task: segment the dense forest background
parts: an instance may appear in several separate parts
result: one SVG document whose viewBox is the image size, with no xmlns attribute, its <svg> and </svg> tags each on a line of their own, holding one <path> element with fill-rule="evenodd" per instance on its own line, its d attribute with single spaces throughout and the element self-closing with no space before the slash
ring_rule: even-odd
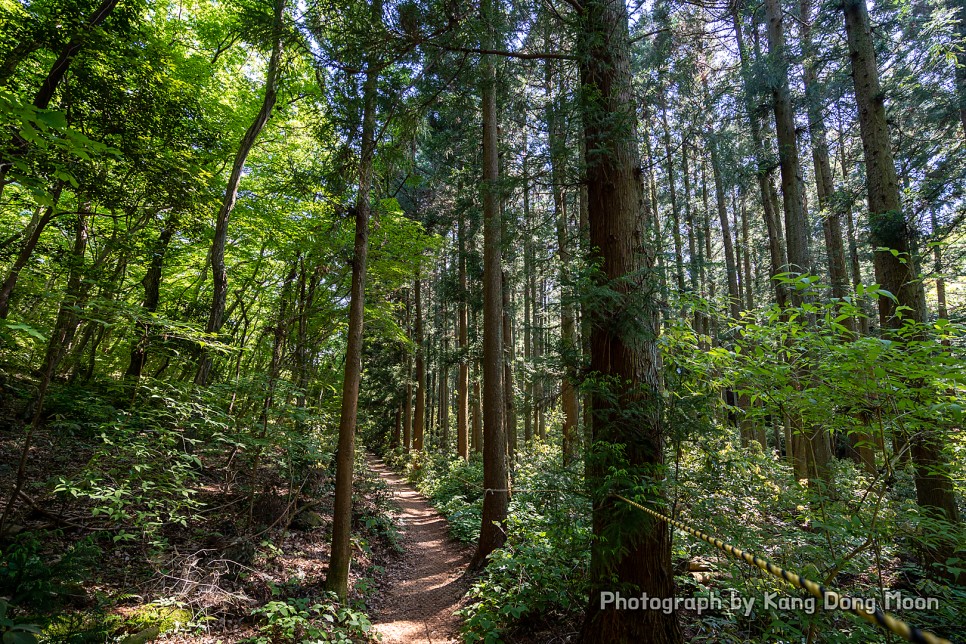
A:
<svg viewBox="0 0 966 644">
<path fill-rule="evenodd" d="M 959 0 L 705 2 L 586 0 L 462 3 L 445 0 L 228 0 L 0 0 L 0 598 L 3 641 L 364 641 L 372 636 L 366 606 L 398 544 L 388 491 L 365 466 L 374 453 L 407 475 L 449 519 L 453 537 L 475 545 L 474 579 L 461 613 L 466 641 L 892 641 L 882 631 L 843 612 L 769 609 L 633 613 L 599 608 L 598 592 L 617 588 L 658 597 L 798 592 L 617 500 L 626 496 L 852 596 L 935 598 L 939 608 L 895 607 L 898 617 L 951 638 L 962 637 L 966 599 L 963 331 L 966 306 L 966 6 Z"/>
</svg>

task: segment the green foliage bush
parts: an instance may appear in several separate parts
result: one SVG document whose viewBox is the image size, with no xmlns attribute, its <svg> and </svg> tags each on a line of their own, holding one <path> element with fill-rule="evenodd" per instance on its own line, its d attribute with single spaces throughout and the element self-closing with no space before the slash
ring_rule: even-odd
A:
<svg viewBox="0 0 966 644">
<path fill-rule="evenodd" d="M 248 644 L 313 644 L 321 642 L 342 642 L 347 643 L 375 641 L 371 623 L 365 613 L 339 605 L 334 594 L 329 594 L 322 602 L 312 603 L 308 598 L 293 598 L 272 601 L 252 611 L 252 616 L 258 620 L 258 635 L 244 641 Z"/>
<path fill-rule="evenodd" d="M 37 609 L 43 609 L 56 605 L 64 595 L 73 591 L 78 583 L 87 579 L 100 551 L 93 538 L 88 537 L 71 545 L 63 552 L 52 552 L 39 532 L 25 532 L 17 536 L 6 545 L 0 548 L 0 596 L 8 597 L 15 604 Z"/>
</svg>

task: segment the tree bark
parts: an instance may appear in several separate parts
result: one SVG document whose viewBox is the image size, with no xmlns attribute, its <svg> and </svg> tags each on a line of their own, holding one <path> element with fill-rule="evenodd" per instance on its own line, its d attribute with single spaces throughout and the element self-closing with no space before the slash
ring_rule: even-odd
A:
<svg viewBox="0 0 966 644">
<path fill-rule="evenodd" d="M 720 157 L 717 147 L 717 142 L 709 137 L 707 144 L 710 154 L 717 210 L 721 229 L 725 260 L 725 266 L 728 289 L 728 306 L 729 314 L 734 321 L 740 319 L 741 297 L 737 277 L 738 273 L 734 245 L 734 239 L 731 232 L 720 164 Z"/>
<path fill-rule="evenodd" d="M 658 280 L 654 272 L 654 249 L 645 246 L 654 214 L 645 204 L 630 65 L 627 7 L 622 0 L 587 0 L 583 5 L 576 42 L 584 100 L 584 125 L 591 252 L 601 262 L 601 288 L 607 288 L 622 304 L 609 311 L 591 311 L 591 373 L 610 387 L 609 395 L 593 396 L 593 440 L 589 467 L 594 503 L 590 601 L 579 639 L 585 642 L 680 642 L 682 638 L 676 615 L 655 611 L 623 611 L 601 605 L 601 592 L 618 588 L 635 597 L 645 592 L 649 597 L 672 598 L 674 594 L 668 527 L 615 500 L 603 486 L 610 467 L 628 468 L 632 477 L 659 477 L 663 459 L 663 430 L 661 416 L 661 364 L 657 341 L 659 330 Z M 641 493 L 647 503 L 660 505 L 662 499 L 658 493 Z M 623 458 L 614 457 L 614 446 L 621 446 Z"/>
<path fill-rule="evenodd" d="M 459 367 L 457 389 L 457 455 L 465 461 L 469 459 L 469 397 L 468 314 L 467 305 L 468 289 L 467 280 L 465 226 L 465 216 L 461 212 L 458 223 L 458 233 L 459 255 L 458 259 L 460 291 L 458 307 L 458 325 Z"/>
<path fill-rule="evenodd" d="M 413 434 L 413 385 L 412 381 L 413 375 L 412 355 L 407 350 L 406 363 L 406 383 L 404 405 L 403 438 L 403 442 L 402 447 L 405 452 L 409 452 L 412 446 Z M 406 325 L 407 331 L 412 337 L 412 311 L 410 294 L 407 294 L 406 301 Z"/>
<path fill-rule="evenodd" d="M 800 163 L 788 77 L 784 36 L 783 17 L 779 0 L 765 0 L 769 53 L 778 70 L 771 86 L 778 147 L 785 220 L 785 230 L 788 259 L 787 272 L 806 274 L 811 272 L 811 261 L 808 226 Z M 795 418 L 794 436 L 799 442 L 793 450 L 796 476 L 821 479 L 827 478 L 827 469 L 832 456 L 827 432 L 821 428 L 813 427 L 809 428 L 801 427 Z M 790 298 L 794 307 L 801 307 L 805 302 L 802 290 L 792 288 Z M 807 381 L 809 377 L 807 373 L 796 374 L 796 379 Z"/>
<path fill-rule="evenodd" d="M 504 352 L 504 381 L 505 431 L 507 446 L 507 456 L 512 460 L 517 448 L 517 422 L 515 406 L 512 369 L 514 360 L 514 346 L 511 309 L 511 298 L 508 273 L 504 270 L 502 280 L 503 323 L 502 327 Z"/>
<path fill-rule="evenodd" d="M 11 513 L 18 503 L 22 491 L 27 481 L 27 468 L 33 437 L 40 425 L 47 393 L 61 359 L 69 349 L 77 328 L 77 316 L 75 311 L 82 303 L 85 298 L 83 285 L 84 259 L 88 247 L 89 231 L 88 225 L 89 203 L 84 202 L 79 207 L 67 283 L 55 323 L 46 348 L 32 421 L 23 436 L 23 442 L 14 485 L 6 501 L 3 511 L 0 515 L 0 535 L 4 534 L 6 523 Z"/>
<path fill-rule="evenodd" d="M 739 12 L 740 3 L 733 3 L 731 11 L 743 82 L 743 102 L 746 114 L 749 121 L 756 166 L 756 181 L 758 186 L 768 241 L 770 262 L 769 269 L 778 304 L 783 307 L 787 304 L 787 289 L 774 278 L 783 271 L 787 261 L 781 232 L 778 221 L 777 195 L 772 182 L 761 126 L 752 98 L 752 84 L 749 55 L 744 42 L 743 27 Z"/>
<path fill-rule="evenodd" d="M 6 319 L 9 313 L 10 302 L 21 272 L 27 264 L 35 249 L 45 228 L 54 217 L 56 213 L 56 207 L 62 187 L 58 185 L 54 192 L 54 205 L 48 207 L 39 218 L 30 225 L 24 241 L 13 264 L 7 274 L 0 289 L 0 319 Z"/>
<path fill-rule="evenodd" d="M 868 11 L 865 0 L 846 0 L 844 4 L 845 27 L 865 158 L 870 237 L 874 250 L 874 265 L 876 280 L 896 297 L 896 301 L 884 296 L 879 298 L 879 319 L 884 332 L 901 328 L 905 318 L 915 323 L 925 321 L 926 309 L 923 285 L 915 272 L 913 257 L 913 234 L 902 210 L 882 90 L 880 85 Z M 954 486 L 949 473 L 949 465 L 939 434 L 931 430 L 923 430 L 911 438 L 911 453 L 914 466 L 917 502 L 927 513 L 950 522 L 954 534 L 959 528 L 959 517 Z M 953 554 L 953 540 L 946 540 L 937 547 L 927 549 L 928 565 L 943 565 Z M 905 308 L 900 318 L 897 307 Z"/>
<path fill-rule="evenodd" d="M 413 424 L 413 438 L 412 449 L 416 451 L 422 451 L 424 443 L 426 391 L 426 375 L 423 340 L 421 287 L 422 283 L 421 279 L 417 278 L 414 285 L 415 301 L 414 341 L 416 345 L 415 369 L 416 373 L 416 395 Z"/>
<path fill-rule="evenodd" d="M 142 311 L 146 318 L 139 326 L 141 331 L 141 336 L 132 345 L 128 368 L 125 373 L 125 378 L 132 380 L 136 383 L 140 378 L 142 370 L 147 358 L 147 352 L 154 326 L 150 321 L 150 314 L 156 313 L 160 300 L 160 288 L 165 255 L 171 239 L 175 231 L 176 222 L 173 216 L 165 224 L 152 251 L 148 269 L 142 281 L 144 289 L 144 298 L 142 304 Z"/>
<path fill-rule="evenodd" d="M 348 594 L 348 576 L 352 549 L 350 541 L 352 524 L 352 495 L 358 401 L 362 367 L 362 352 L 365 310 L 365 287 L 367 267 L 369 224 L 371 207 L 370 196 L 373 180 L 373 164 L 375 148 L 376 105 L 379 73 L 373 57 L 367 58 L 363 95 L 362 136 L 360 155 L 358 189 L 355 211 L 355 233 L 349 307 L 348 333 L 341 406 L 335 483 L 331 556 L 326 578 L 326 588 L 337 595 L 344 605 Z M 382 0 L 374 0 L 370 6 L 373 22 L 382 23 Z M 279 8 L 284 0 L 278 0 Z"/>
<path fill-rule="evenodd" d="M 566 144 L 558 100 L 548 100 L 546 108 L 548 131 L 554 211 L 557 229 L 560 290 L 560 351 L 563 367 L 560 395 L 563 415 L 562 430 L 562 458 L 565 465 L 571 463 L 576 456 L 578 422 L 578 401 L 575 387 L 576 373 L 570 356 L 574 349 L 576 334 L 574 312 L 570 301 L 572 294 L 568 285 L 571 260 L 571 250 L 569 244 L 568 219 L 564 189 L 564 175 Z M 548 98 L 553 96 L 554 70 L 552 61 L 545 61 L 545 84 Z"/>
<path fill-rule="evenodd" d="M 205 329 L 206 334 L 217 335 L 222 328 L 227 297 L 227 275 L 225 263 L 225 249 L 229 219 L 236 202 L 239 187 L 247 158 L 258 136 L 270 118 L 277 99 L 277 89 L 280 73 L 282 49 L 283 18 L 286 0 L 275 0 L 272 49 L 265 79 L 265 91 L 260 109 L 241 140 L 235 155 L 222 203 L 216 218 L 214 236 L 210 252 L 213 283 L 212 303 Z M 202 348 L 195 377 L 195 383 L 203 386 L 208 384 L 213 359 L 209 351 Z"/>
<path fill-rule="evenodd" d="M 958 101 L 959 114 L 963 130 L 963 135 L 966 139 L 966 45 L 962 44 L 966 42 L 966 0 L 953 0 L 953 5 L 958 11 L 957 40 L 960 44 L 956 52 L 956 63 L 955 78 Z"/>
<path fill-rule="evenodd" d="M 680 229 L 681 225 L 680 211 L 677 196 L 673 157 L 671 146 L 671 132 L 668 124 L 666 98 L 662 95 L 661 114 L 663 129 L 664 152 L 665 168 L 668 183 L 672 214 L 672 235 L 674 244 L 676 281 L 679 292 L 683 292 L 685 287 L 682 238 Z"/>
<path fill-rule="evenodd" d="M 819 204 L 822 214 L 823 229 L 827 250 L 832 296 L 840 302 L 849 295 L 849 281 L 846 265 L 842 226 L 841 200 L 834 200 L 835 190 L 827 141 L 827 130 L 824 119 L 821 94 L 816 66 L 816 54 L 811 37 L 811 0 L 801 0 L 800 5 L 801 22 L 800 33 L 803 48 L 805 89 L 813 163 Z M 850 333 L 855 334 L 855 321 L 850 316 L 844 322 Z"/>
<path fill-rule="evenodd" d="M 478 546 L 470 565 L 470 569 L 478 569 L 484 566 L 490 553 L 503 545 L 505 538 L 504 524 L 507 517 L 509 499 L 505 433 L 502 260 L 502 224 L 499 203 L 499 176 L 498 131 L 496 96 L 496 69 L 491 55 L 485 55 L 482 62 L 483 68 L 481 95 L 483 130 L 483 177 L 482 188 L 484 231 L 483 320 L 483 414 L 484 491 L 481 528 Z M 486 45 L 491 49 L 494 41 L 495 16 L 498 6 L 491 0 L 484 0 L 480 11 L 487 28 Z"/>
</svg>

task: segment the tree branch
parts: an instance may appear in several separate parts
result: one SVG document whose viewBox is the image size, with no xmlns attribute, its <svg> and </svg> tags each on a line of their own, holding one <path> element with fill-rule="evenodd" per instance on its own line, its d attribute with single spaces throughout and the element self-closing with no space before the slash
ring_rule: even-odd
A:
<svg viewBox="0 0 966 644">
<path fill-rule="evenodd" d="M 477 48 L 458 47 L 433 43 L 426 41 L 426 44 L 449 51 L 468 53 L 473 53 L 531 60 L 557 59 L 562 60 L 577 60 L 577 57 L 573 55 L 554 52 L 535 52 L 531 53 Z"/>
</svg>

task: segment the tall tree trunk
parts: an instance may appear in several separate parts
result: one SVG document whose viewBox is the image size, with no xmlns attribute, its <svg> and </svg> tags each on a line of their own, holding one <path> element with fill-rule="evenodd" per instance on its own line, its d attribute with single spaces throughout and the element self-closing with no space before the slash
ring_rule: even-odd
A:
<svg viewBox="0 0 966 644">
<path fill-rule="evenodd" d="M 747 211 L 747 202 L 745 190 L 742 189 L 740 200 L 740 214 L 741 242 L 743 262 L 743 273 L 744 293 L 745 299 L 744 308 L 749 311 L 754 309 L 753 285 L 750 236 L 749 227 L 749 219 Z"/>
<path fill-rule="evenodd" d="M 682 141 L 682 173 L 684 192 L 684 207 L 685 221 L 688 231 L 689 273 L 689 285 L 692 293 L 699 296 L 703 287 L 701 280 L 701 257 L 702 247 L 699 237 L 699 233 L 691 202 L 691 186 L 689 156 L 690 143 L 685 137 Z M 694 315 L 694 329 L 696 333 L 700 333 L 701 325 L 701 319 L 700 312 L 695 308 Z"/>
<path fill-rule="evenodd" d="M 734 247 L 734 240 L 731 232 L 720 164 L 720 157 L 717 147 L 717 141 L 709 138 L 706 145 L 709 147 L 717 210 L 721 229 L 723 246 L 725 258 L 725 266 L 728 289 L 728 306 L 729 314 L 733 320 L 738 320 L 740 316 L 741 298 L 738 282 L 738 272 Z"/>
<path fill-rule="evenodd" d="M 650 106 L 645 104 L 643 108 L 643 119 L 641 137 L 644 143 L 644 157 L 643 162 L 645 186 L 645 199 L 649 201 L 649 205 L 645 206 L 653 215 L 653 220 L 649 227 L 648 233 L 651 237 L 646 240 L 649 245 L 653 245 L 656 261 L 658 275 L 662 293 L 667 294 L 667 271 L 664 264 L 664 240 L 661 225 L 661 217 L 654 170 L 655 164 L 650 132 L 648 128 L 651 119 Z"/>
<path fill-rule="evenodd" d="M 591 373 L 610 386 L 609 395 L 593 396 L 593 444 L 590 451 L 590 481 L 595 495 L 590 599 L 580 638 L 585 642 L 680 642 L 682 638 L 676 614 L 657 611 L 623 611 L 602 604 L 602 591 L 620 588 L 630 596 L 644 593 L 653 598 L 673 598 L 674 592 L 669 528 L 614 499 L 604 485 L 610 467 L 628 468 L 630 475 L 641 480 L 659 478 L 663 462 L 663 430 L 661 416 L 661 365 L 657 341 L 660 323 L 657 277 L 654 273 L 654 249 L 646 246 L 655 214 L 645 204 L 630 65 L 627 7 L 622 0 L 586 0 L 583 5 L 576 42 L 584 100 L 584 130 L 587 154 L 587 183 L 591 252 L 600 261 L 602 285 L 623 303 L 609 311 L 591 310 Z M 660 506 L 661 494 L 650 491 L 622 490 Z M 621 446 L 623 458 L 616 458 L 614 446 Z"/>
<path fill-rule="evenodd" d="M 778 146 L 785 220 L 786 245 L 790 272 L 809 273 L 811 269 L 808 227 L 801 173 L 801 167 L 788 80 L 782 11 L 779 0 L 765 0 L 769 53 L 779 70 L 772 82 L 772 96 Z M 826 478 L 828 465 L 831 459 L 831 451 L 827 432 L 820 428 L 806 428 L 798 426 L 797 421 L 793 430 L 795 437 L 802 443 L 793 449 L 796 476 L 822 479 Z M 791 299 L 794 306 L 800 306 L 805 303 L 801 290 L 791 289 Z M 805 380 L 810 377 L 803 372 L 796 377 Z"/>
<path fill-rule="evenodd" d="M 808 273 L 811 265 L 807 217 L 805 209 L 800 160 L 787 73 L 782 12 L 779 0 L 765 0 L 769 53 L 779 67 L 772 82 L 772 97 L 778 147 L 785 221 L 785 229 L 788 264 L 787 270 Z M 793 293 L 793 303 L 797 306 L 801 304 L 801 298 Z"/>
<path fill-rule="evenodd" d="M 963 130 L 963 135 L 966 139 L 966 45 L 962 44 L 966 42 L 966 0 L 953 0 L 952 4 L 958 13 L 957 40 L 960 44 L 956 53 L 956 63 L 955 78 L 959 109 L 959 114 Z"/>
<path fill-rule="evenodd" d="M 344 604 L 348 594 L 348 577 L 351 555 L 352 497 L 358 400 L 362 368 L 362 354 L 369 227 L 375 146 L 376 106 L 379 70 L 371 56 L 367 58 L 363 94 L 362 137 L 360 155 L 358 189 L 355 210 L 355 233 L 349 305 L 349 316 L 336 465 L 331 556 L 326 579 L 326 588 L 337 595 Z M 373 0 L 370 9 L 374 23 L 382 24 L 382 0 Z M 283 0 L 278 0 L 280 8 Z"/>
<path fill-rule="evenodd" d="M 421 288 L 422 282 L 418 277 L 414 284 L 415 302 L 414 341 L 416 348 L 415 368 L 416 372 L 416 396 L 414 412 L 412 449 L 416 451 L 422 451 L 424 444 L 426 389 L 426 377 L 423 336 Z"/>
<path fill-rule="evenodd" d="M 578 195 L 579 240 L 581 255 L 585 258 L 589 258 L 591 254 L 588 191 L 585 179 L 587 175 L 582 175 Z M 582 358 L 581 367 L 589 366 L 591 353 L 591 325 L 588 307 L 581 303 L 580 308 L 580 350 Z M 585 448 L 588 452 L 593 442 L 593 396 L 588 390 L 581 399 L 582 407 L 583 435 Z M 586 167 L 586 140 L 584 136 L 578 136 L 579 144 L 580 160 L 582 167 Z M 590 459 L 585 457 L 584 468 L 585 484 L 590 491 Z"/>
<path fill-rule="evenodd" d="M 504 356 L 504 380 L 505 432 L 507 443 L 507 455 L 512 458 L 517 448 L 517 421 L 515 407 L 512 370 L 514 360 L 512 319 L 509 282 L 508 273 L 503 271 L 503 334 Z"/>
<path fill-rule="evenodd" d="M 743 27 L 739 11 L 740 3 L 733 3 L 731 11 L 743 81 L 743 102 L 746 115 L 749 120 L 756 166 L 756 181 L 759 191 L 769 248 L 770 264 L 770 276 L 775 290 L 777 303 L 784 308 L 787 302 L 787 289 L 774 278 L 783 271 L 787 261 L 781 233 L 778 222 L 777 194 L 771 181 L 766 150 L 758 114 L 754 106 L 751 73 L 750 56 L 744 42 Z"/>
<path fill-rule="evenodd" d="M 406 383 L 404 407 L 403 438 L 403 450 L 407 452 L 411 449 L 413 441 L 413 381 L 412 383 L 413 373 L 412 357 L 411 353 L 407 352 L 406 363 Z M 412 307 L 410 294 L 407 293 L 406 302 L 406 327 L 411 339 L 413 334 L 412 327 Z"/>
<path fill-rule="evenodd" d="M 440 335 L 441 345 L 439 364 L 439 410 L 440 440 L 441 450 L 445 455 L 449 447 L 449 365 L 447 361 L 449 332 L 447 312 L 447 308 L 444 301 L 440 297 L 440 314 L 439 319 L 442 327 Z"/>
<path fill-rule="evenodd" d="M 478 363 L 474 370 L 472 404 L 472 417 L 471 448 L 474 453 L 481 453 L 483 448 L 483 440 L 482 399 L 480 383 L 480 371 Z"/>
<path fill-rule="evenodd" d="M 852 207 L 848 206 L 845 213 L 846 219 L 846 233 L 848 241 L 849 255 L 849 268 L 851 276 L 852 289 L 856 291 L 861 283 L 861 268 L 854 217 Z M 839 153 L 839 160 L 841 168 L 843 182 L 845 182 L 848 175 L 848 168 L 844 144 L 844 133 L 840 127 L 837 131 Z M 860 315 L 858 321 L 858 334 L 865 336 L 870 335 L 870 320 L 868 315 Z M 859 305 L 865 310 L 864 301 L 860 301 Z"/>
<path fill-rule="evenodd" d="M 823 216 L 823 229 L 828 257 L 832 296 L 841 302 L 849 293 L 849 283 L 843 242 L 841 200 L 835 200 L 835 190 L 827 140 L 827 130 L 824 119 L 821 93 L 816 66 L 816 55 L 811 37 L 811 0 L 800 0 L 801 23 L 800 28 L 804 62 L 804 79 L 812 154 L 819 205 Z M 851 333 L 855 332 L 854 319 L 846 318 L 845 325 Z"/>
<path fill-rule="evenodd" d="M 483 131 L 483 180 L 482 184 L 484 232 L 483 319 L 483 414 L 484 493 L 480 536 L 477 549 L 470 564 L 470 569 L 478 569 L 484 566 L 490 553 L 503 545 L 505 538 L 504 523 L 507 517 L 509 499 L 505 428 L 502 261 L 502 226 L 500 204 L 497 107 L 496 102 L 496 71 L 492 56 L 483 56 L 483 73 L 481 91 Z M 487 31 L 485 48 L 492 48 L 498 7 L 492 0 L 483 0 L 481 12 Z"/>
<path fill-rule="evenodd" d="M 879 298 L 879 317 L 883 331 L 897 329 L 903 325 L 903 318 L 922 323 L 926 315 L 924 289 L 915 272 L 913 257 L 913 234 L 902 210 L 882 90 L 880 85 L 866 0 L 846 0 L 844 7 L 845 25 L 865 159 L 870 237 L 874 250 L 874 265 L 876 280 L 896 297 L 896 301 L 884 296 Z M 938 433 L 933 431 L 921 431 L 911 438 L 917 502 L 927 512 L 952 524 L 951 534 L 957 534 L 960 520 L 954 487 L 949 472 L 949 463 Z M 953 554 L 953 540 L 945 540 L 935 548 L 926 548 L 930 565 L 943 565 Z M 897 314 L 897 307 L 905 307 L 902 319 Z"/>
<path fill-rule="evenodd" d="M 461 212 L 458 223 L 458 234 L 459 256 L 458 261 L 460 290 L 458 306 L 458 328 L 459 366 L 457 388 L 457 453 L 464 461 L 469 459 L 469 367 L 468 314 L 467 305 L 468 289 L 467 280 L 465 226 L 465 215 Z"/>
<path fill-rule="evenodd" d="M 930 210 L 931 222 L 931 230 L 936 242 L 933 246 L 934 271 L 936 275 L 937 307 L 937 314 L 940 319 L 949 319 L 947 304 L 946 287 L 943 272 L 944 268 L 942 254 L 942 249 L 939 243 L 939 230 L 935 207 Z"/>
<path fill-rule="evenodd" d="M 666 97 L 662 94 L 661 114 L 663 130 L 665 170 L 667 175 L 672 214 L 672 233 L 675 256 L 675 269 L 678 292 L 683 292 L 685 288 L 683 257 L 683 248 L 681 232 L 680 210 L 677 198 L 675 172 L 671 145 L 672 141 L 667 115 Z"/>
<path fill-rule="evenodd" d="M 212 303 L 204 332 L 213 335 L 219 333 L 223 324 L 227 295 L 227 275 L 225 263 L 225 249 L 229 219 L 236 202 L 239 187 L 247 158 L 257 138 L 271 116 L 277 97 L 277 89 L 280 72 L 282 48 L 283 18 L 286 0 L 275 0 L 272 49 L 265 79 L 265 91 L 260 109 L 242 138 L 235 156 L 222 203 L 216 218 L 214 236 L 210 252 L 213 283 Z M 213 359 L 209 351 L 202 349 L 194 382 L 199 385 L 208 384 Z"/>
<path fill-rule="evenodd" d="M 571 463 L 576 454 L 578 417 L 578 401 L 575 387 L 576 373 L 570 356 L 575 344 L 576 334 L 574 314 L 570 300 L 572 296 L 568 283 L 571 254 L 569 243 L 568 219 L 564 189 L 564 172 L 566 147 L 564 125 L 558 99 L 547 101 L 546 112 L 551 169 L 553 200 L 557 231 L 560 291 L 560 350 L 563 366 L 560 395 L 563 415 L 562 432 L 562 457 L 565 464 Z M 552 61 L 545 61 L 545 87 L 548 97 L 554 96 L 554 70 Z"/>
</svg>

